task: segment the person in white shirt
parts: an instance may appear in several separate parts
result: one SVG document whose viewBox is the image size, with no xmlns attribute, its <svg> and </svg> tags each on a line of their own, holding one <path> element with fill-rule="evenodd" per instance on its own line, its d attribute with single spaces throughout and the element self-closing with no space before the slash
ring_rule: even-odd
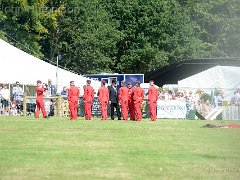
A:
<svg viewBox="0 0 240 180">
<path fill-rule="evenodd" d="M 222 106 L 222 105 L 224 98 L 223 93 L 220 89 L 217 93 L 217 97 L 216 95 L 214 99 L 215 107 Z"/>
<path fill-rule="evenodd" d="M 3 107 L 5 110 L 9 108 L 10 94 L 9 88 L 8 90 L 7 88 L 7 84 L 5 84 L 4 83 L 3 88 L 1 91 L 2 101 Z"/>
<path fill-rule="evenodd" d="M 236 106 L 240 106 L 240 89 L 238 89 L 234 95 L 234 103 Z"/>
<path fill-rule="evenodd" d="M 12 91 L 13 97 L 13 104 L 16 105 L 20 105 L 23 99 L 23 90 L 21 86 L 20 88 L 20 84 L 17 80 L 16 84 L 15 88 L 14 86 Z"/>
</svg>

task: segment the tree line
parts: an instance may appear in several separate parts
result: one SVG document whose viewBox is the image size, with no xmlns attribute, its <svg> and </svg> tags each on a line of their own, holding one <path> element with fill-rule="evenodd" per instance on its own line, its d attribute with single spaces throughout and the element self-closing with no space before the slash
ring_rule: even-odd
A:
<svg viewBox="0 0 240 180">
<path fill-rule="evenodd" d="M 240 57 L 240 5 L 239 0 L 133 0 L 33 0 L 0 0 L 0 38 L 10 42 L 21 49 L 35 56 L 43 59 L 52 63 L 56 63 L 56 56 L 60 55 L 61 58 L 60 65 L 81 74 L 90 73 L 114 72 L 117 73 L 147 73 L 170 64 L 194 58 L 213 57 Z"/>
</svg>

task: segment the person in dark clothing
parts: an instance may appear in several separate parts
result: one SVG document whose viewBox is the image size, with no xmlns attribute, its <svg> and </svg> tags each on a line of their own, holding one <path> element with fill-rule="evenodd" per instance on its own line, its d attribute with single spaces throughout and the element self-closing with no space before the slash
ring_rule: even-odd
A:
<svg viewBox="0 0 240 180">
<path fill-rule="evenodd" d="M 119 105 L 118 95 L 118 91 L 117 87 L 116 80 L 112 80 L 112 82 L 111 86 L 108 86 L 109 94 L 109 102 L 111 109 L 111 119 L 114 120 L 114 108 L 116 108 L 118 119 L 119 120 L 121 120 L 121 115 Z"/>
<path fill-rule="evenodd" d="M 61 90 L 61 95 L 65 101 L 66 99 L 67 101 L 67 95 L 68 95 L 66 86 L 64 86 L 62 92 Z"/>
</svg>

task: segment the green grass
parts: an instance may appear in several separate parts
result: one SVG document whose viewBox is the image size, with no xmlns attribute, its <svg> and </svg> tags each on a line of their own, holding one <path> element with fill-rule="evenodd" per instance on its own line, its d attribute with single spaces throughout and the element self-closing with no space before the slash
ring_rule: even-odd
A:
<svg viewBox="0 0 240 180">
<path fill-rule="evenodd" d="M 32 117 L 0 117 L 0 179 L 113 179 L 240 179 L 240 129 L 211 129 L 201 128 L 201 126 L 207 123 L 221 124 L 240 123 L 240 121 L 205 121 L 183 120 L 158 120 L 155 124 L 146 120 L 140 123 L 133 122 L 111 121 L 111 120 L 103 122 L 99 120 L 86 121 L 82 119 L 75 122 L 70 121 L 66 118 L 35 119 Z"/>
</svg>

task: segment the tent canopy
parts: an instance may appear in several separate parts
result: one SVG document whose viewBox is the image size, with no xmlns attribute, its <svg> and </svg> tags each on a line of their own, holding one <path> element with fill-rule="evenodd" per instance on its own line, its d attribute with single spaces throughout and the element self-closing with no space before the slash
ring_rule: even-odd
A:
<svg viewBox="0 0 240 180">
<path fill-rule="evenodd" d="M 240 80 L 239 82 L 240 76 L 240 67 L 224 66 L 216 66 L 214 67 L 202 72 L 189 77 L 178 82 L 178 85 L 180 89 L 188 90 L 194 90 L 201 89 L 205 91 L 205 92 L 209 92 L 216 89 L 219 89 L 223 91 L 226 99 L 229 101 L 235 90 L 236 91 L 239 87 L 240 89 Z"/>
<path fill-rule="evenodd" d="M 0 83 L 10 83 L 12 84 L 18 81 L 22 84 L 29 85 L 35 85 L 37 80 L 40 80 L 46 83 L 50 78 L 55 86 L 57 79 L 56 77 L 57 67 L 32 56 L 21 50 L 0 39 L 0 61 L 1 65 L 0 78 Z M 87 78 L 60 68 L 58 70 L 58 86 L 59 84 L 58 92 L 61 91 L 60 87 L 69 86 L 69 82 L 72 80 L 75 81 L 75 85 L 82 88 L 86 83 Z M 92 79 L 92 86 L 97 90 L 100 86 L 100 82 Z"/>
</svg>

